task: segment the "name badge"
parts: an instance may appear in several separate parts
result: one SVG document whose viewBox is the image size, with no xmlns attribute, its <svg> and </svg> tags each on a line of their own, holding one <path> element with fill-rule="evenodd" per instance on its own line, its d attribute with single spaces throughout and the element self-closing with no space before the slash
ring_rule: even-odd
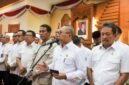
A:
<svg viewBox="0 0 129 85">
<path fill-rule="evenodd" d="M 3 58 L 3 54 L 2 53 L 0 57 Z"/>
</svg>

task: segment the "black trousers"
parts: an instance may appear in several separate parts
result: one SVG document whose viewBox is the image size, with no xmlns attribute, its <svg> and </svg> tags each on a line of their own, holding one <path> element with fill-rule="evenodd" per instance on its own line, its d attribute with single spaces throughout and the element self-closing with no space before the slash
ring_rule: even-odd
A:
<svg viewBox="0 0 129 85">
<path fill-rule="evenodd" d="M 85 83 L 84 85 L 91 85 L 89 83 Z"/>
<path fill-rule="evenodd" d="M 18 81 L 18 75 L 17 75 L 10 73 L 9 80 L 10 78 L 10 85 L 17 85 Z"/>
<path fill-rule="evenodd" d="M 19 75 L 18 80 L 18 81 L 17 85 L 32 85 L 32 81 L 28 81 L 28 79 L 24 77 L 20 77 Z"/>
<path fill-rule="evenodd" d="M 0 71 L 0 85 L 4 84 L 5 85 L 10 85 L 9 78 L 9 71 Z"/>
</svg>

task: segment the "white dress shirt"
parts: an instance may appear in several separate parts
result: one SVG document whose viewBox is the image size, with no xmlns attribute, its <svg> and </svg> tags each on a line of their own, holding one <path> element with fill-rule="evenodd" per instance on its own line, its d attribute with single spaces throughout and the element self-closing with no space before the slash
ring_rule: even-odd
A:
<svg viewBox="0 0 129 85">
<path fill-rule="evenodd" d="M 8 59 L 7 63 L 8 61 L 8 63 L 11 67 L 15 67 L 16 65 L 16 57 L 18 57 L 21 50 L 26 44 L 26 43 L 27 42 L 24 41 L 14 44 L 9 55 Z M 18 75 L 18 69 L 17 68 L 14 70 L 10 70 L 10 74 L 11 73 Z"/>
<path fill-rule="evenodd" d="M 87 82 L 88 84 L 89 82 L 87 78 L 87 61 L 88 57 L 91 57 L 92 55 L 92 54 L 91 50 L 86 47 L 85 46 L 81 44 L 81 48 L 80 46 L 81 50 L 82 53 L 80 54 L 82 54 L 81 57 L 84 61 L 84 63 L 83 63 L 85 66 L 85 79 L 86 80 L 82 81 L 82 85 L 85 85 L 83 84 Z"/>
<path fill-rule="evenodd" d="M 18 46 L 17 43 L 13 45 L 10 53 L 8 59 L 8 63 L 11 67 L 15 67 L 16 65 L 16 59 L 17 47 Z"/>
<path fill-rule="evenodd" d="M 67 45 L 62 48 L 61 46 L 57 46 L 54 51 L 54 55 L 52 64 L 49 67 L 52 69 L 60 71 L 58 72 L 62 72 L 66 73 L 67 79 L 68 80 L 60 80 L 53 78 L 53 84 L 51 85 L 80 85 L 80 81 L 84 78 L 85 74 L 85 67 L 84 63 L 81 62 L 83 62 L 80 55 L 82 54 L 80 54 L 80 50 L 75 44 L 74 46 L 73 42 L 68 43 Z"/>
<path fill-rule="evenodd" d="M 88 58 L 88 67 L 91 68 L 92 68 L 93 72 L 93 76 L 94 84 L 97 85 L 114 85 L 114 84 L 119 77 L 120 77 L 120 73 L 125 73 L 125 72 L 129 73 L 129 59 L 128 50 L 129 50 L 128 48 L 124 48 L 125 50 L 123 51 L 120 44 L 115 42 L 108 48 L 106 50 L 102 45 L 102 44 L 93 48 L 93 53 L 92 57 Z"/>
<path fill-rule="evenodd" d="M 3 45 L 1 45 L 0 50 L 0 71 L 6 71 L 6 66 L 5 68 L 4 62 L 7 54 L 7 57 L 11 51 L 12 45 L 8 43 L 7 43 Z"/>
<path fill-rule="evenodd" d="M 26 74 L 30 71 L 30 67 L 34 57 L 35 57 L 35 53 L 38 46 L 39 48 L 38 44 L 37 44 L 34 42 L 33 42 L 29 45 L 24 45 L 19 54 L 19 58 L 21 59 L 21 63 L 23 66 L 24 67 L 27 69 L 27 73 L 24 75 L 28 75 Z"/>
</svg>

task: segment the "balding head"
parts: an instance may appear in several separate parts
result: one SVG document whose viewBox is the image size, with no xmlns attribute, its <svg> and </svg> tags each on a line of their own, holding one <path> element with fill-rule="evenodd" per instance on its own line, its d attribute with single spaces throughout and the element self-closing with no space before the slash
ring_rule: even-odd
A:
<svg viewBox="0 0 129 85">
<path fill-rule="evenodd" d="M 72 26 L 68 25 L 64 25 L 66 26 L 62 26 L 60 29 L 60 33 L 59 40 L 62 42 L 60 43 L 64 45 L 70 42 L 71 40 L 72 42 L 73 30 Z"/>
<path fill-rule="evenodd" d="M 67 30 L 72 37 L 73 35 L 74 30 L 73 27 L 70 25 L 64 25 L 64 26 L 60 28 L 63 30 Z"/>
</svg>

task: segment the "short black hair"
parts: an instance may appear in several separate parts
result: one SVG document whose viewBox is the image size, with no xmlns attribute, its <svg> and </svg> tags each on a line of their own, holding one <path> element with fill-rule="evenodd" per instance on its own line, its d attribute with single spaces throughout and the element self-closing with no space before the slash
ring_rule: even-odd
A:
<svg viewBox="0 0 129 85">
<path fill-rule="evenodd" d="M 120 27 L 118 25 L 117 27 L 116 30 L 117 28 L 117 33 L 115 34 L 122 34 L 122 31 Z"/>
<path fill-rule="evenodd" d="M 26 34 L 27 33 L 23 30 L 18 30 L 19 33 L 21 31 L 24 37 Z"/>
<path fill-rule="evenodd" d="M 108 27 L 112 29 L 112 33 L 116 35 L 118 26 L 116 25 L 112 22 L 107 22 L 103 24 L 102 27 L 103 28 L 104 27 Z"/>
<path fill-rule="evenodd" d="M 29 32 L 31 32 L 33 37 L 36 37 L 36 33 L 34 31 L 30 30 L 26 31 Z"/>
<path fill-rule="evenodd" d="M 81 43 L 81 41 L 79 37 L 75 35 L 75 37 L 74 35 L 72 40 L 75 45 L 77 45 Z"/>
<path fill-rule="evenodd" d="M 52 30 L 50 26 L 46 24 L 43 24 L 39 27 L 45 27 L 47 30 L 47 32 L 51 33 Z"/>
<path fill-rule="evenodd" d="M 100 31 L 94 31 L 92 34 L 93 39 L 95 39 L 100 38 L 101 34 L 100 35 Z"/>
</svg>

